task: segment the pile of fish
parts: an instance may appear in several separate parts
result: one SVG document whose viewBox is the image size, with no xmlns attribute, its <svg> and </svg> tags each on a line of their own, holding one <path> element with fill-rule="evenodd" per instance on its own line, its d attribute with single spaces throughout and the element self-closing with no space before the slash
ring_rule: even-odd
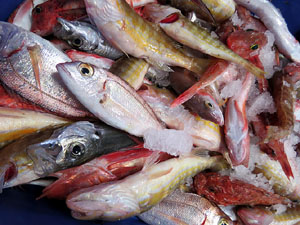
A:
<svg viewBox="0 0 300 225">
<path fill-rule="evenodd" d="M 7 22 L 0 22 L 0 162 L 0 190 L 23 184 L 33 184 L 46 186 L 39 197 L 64 199 L 74 218 L 81 220 L 118 220 L 136 216 L 148 224 L 191 224 L 224 225 L 235 224 L 258 225 L 285 225 L 300 224 L 300 44 L 292 35 L 279 11 L 267 0 L 42 0 L 25 0 L 13 13 Z"/>
</svg>

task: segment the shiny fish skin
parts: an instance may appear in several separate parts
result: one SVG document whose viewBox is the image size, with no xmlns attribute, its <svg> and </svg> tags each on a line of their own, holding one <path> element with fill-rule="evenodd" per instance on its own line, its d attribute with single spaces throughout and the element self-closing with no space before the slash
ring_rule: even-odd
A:
<svg viewBox="0 0 300 225">
<path fill-rule="evenodd" d="M 70 90 L 79 100 L 84 105 L 96 116 L 104 122 L 116 128 L 120 129 L 137 136 L 143 136 L 144 132 L 149 128 L 162 129 L 163 125 L 158 121 L 156 116 L 152 110 L 147 104 L 135 91 L 130 85 L 117 76 L 107 71 L 95 66 L 78 62 L 74 62 L 72 63 L 58 64 L 57 68 L 65 84 Z M 85 72 L 89 72 L 87 75 L 81 74 L 83 68 Z"/>
<path fill-rule="evenodd" d="M 71 61 L 68 57 L 57 49 L 49 42 L 34 34 L 12 24 L 0 22 L 0 32 L 1 36 L 0 51 L 0 79 L 5 85 L 32 102 L 45 108 L 59 115 L 70 117 L 85 117 L 91 115 L 71 94 L 61 83 L 59 79 L 56 67 L 56 64 Z"/>
<path fill-rule="evenodd" d="M 168 196 L 160 203 L 149 210 L 139 215 L 138 217 L 148 224 L 153 225 L 180 225 L 178 224 L 185 225 L 189 224 L 196 225 L 201 225 L 205 224 L 214 225 L 220 225 L 222 221 L 228 225 L 233 225 L 233 222 L 216 206 L 211 203 L 206 199 L 195 194 L 191 193 L 183 193 L 178 189 Z"/>
<path fill-rule="evenodd" d="M 54 35 L 58 38 L 67 41 L 70 46 L 79 50 L 87 52 L 96 54 L 107 58 L 114 59 L 120 58 L 124 54 L 118 50 L 114 48 L 105 40 L 103 36 L 98 30 L 95 26 L 85 22 L 75 21 L 68 21 L 61 18 L 56 19 L 61 26 L 56 26 L 54 30 Z"/>
<path fill-rule="evenodd" d="M 171 159 L 158 164 L 150 166 L 137 173 L 127 177 L 122 180 L 94 186 L 76 191 L 69 195 L 66 201 L 67 205 L 72 211 L 72 216 L 77 219 L 86 220 L 94 219 L 111 220 L 109 221 L 127 218 L 131 216 L 136 215 L 145 211 L 157 204 L 166 197 L 189 177 L 194 175 L 208 168 L 221 169 L 226 167 L 226 162 L 221 156 L 205 157 L 195 155 Z"/>
<path fill-rule="evenodd" d="M 185 55 L 174 45 L 174 41 L 165 35 L 161 30 L 142 18 L 127 4 L 125 0 L 85 0 L 87 12 L 97 26 L 100 31 L 111 44 L 126 53 L 136 57 L 145 59 L 148 63 L 166 71 L 170 71 L 169 66 L 178 66 L 186 68 L 196 73 L 202 73 L 211 62 L 212 61 L 208 59 L 192 58 Z"/>
</svg>

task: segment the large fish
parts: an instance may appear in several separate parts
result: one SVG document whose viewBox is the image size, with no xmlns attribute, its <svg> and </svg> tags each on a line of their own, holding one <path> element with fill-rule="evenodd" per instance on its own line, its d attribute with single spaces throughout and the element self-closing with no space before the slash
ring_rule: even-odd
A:
<svg viewBox="0 0 300 225">
<path fill-rule="evenodd" d="M 34 103 L 43 107 L 57 114 L 70 117 L 85 117 L 91 115 L 74 97 L 64 86 L 58 75 L 56 67 L 57 63 L 69 62 L 70 60 L 67 56 L 57 49 L 51 43 L 35 34 L 9 23 L 0 22 L 0 33 L 1 37 L 0 50 L 0 80 L 8 87 L 20 95 Z"/>
<path fill-rule="evenodd" d="M 100 31 L 111 44 L 126 53 L 136 57 L 145 59 L 148 63 L 167 71 L 170 71 L 169 66 L 178 66 L 183 67 L 197 73 L 202 73 L 210 63 L 212 61 L 207 59 L 193 58 L 187 56 L 175 45 L 173 40 L 166 36 L 161 30 L 142 18 L 127 4 L 125 0 L 85 0 L 87 13 L 97 26 Z"/>
<path fill-rule="evenodd" d="M 74 62 L 57 65 L 57 68 L 65 84 L 78 99 L 84 105 L 96 116 L 107 124 L 120 129 L 137 136 L 143 136 L 144 132 L 149 128 L 162 129 L 163 126 L 147 103 L 141 98 L 129 84 L 117 76 L 101 68 L 92 65 L 79 62 Z"/>
<path fill-rule="evenodd" d="M 86 188 L 76 191 L 69 195 L 66 201 L 67 205 L 72 211 L 72 216 L 78 219 L 85 220 L 95 219 L 112 220 L 117 220 L 127 218 L 143 212 L 149 209 L 161 201 L 176 189 L 180 184 L 184 183 L 187 178 L 193 176 L 201 171 L 209 168 L 218 170 L 226 167 L 228 163 L 220 156 L 212 156 L 214 157 L 204 156 L 192 155 L 168 160 L 158 164 L 146 167 L 141 171 L 121 180 Z"/>
</svg>

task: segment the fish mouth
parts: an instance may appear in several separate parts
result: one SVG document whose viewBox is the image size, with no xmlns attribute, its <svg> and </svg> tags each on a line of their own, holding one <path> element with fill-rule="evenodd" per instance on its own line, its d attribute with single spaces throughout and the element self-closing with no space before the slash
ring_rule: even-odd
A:
<svg viewBox="0 0 300 225">
<path fill-rule="evenodd" d="M 62 78 L 63 77 L 67 77 L 71 78 L 72 77 L 70 72 L 68 70 L 65 65 L 65 63 L 59 63 L 61 64 L 57 64 L 56 67 L 58 71 Z"/>
<path fill-rule="evenodd" d="M 12 162 L 11 162 L 5 166 L 5 167 L 1 169 L 0 176 L 0 193 L 1 193 L 3 188 L 7 186 L 7 183 L 13 180 L 18 175 L 18 171 L 16 165 Z"/>
</svg>

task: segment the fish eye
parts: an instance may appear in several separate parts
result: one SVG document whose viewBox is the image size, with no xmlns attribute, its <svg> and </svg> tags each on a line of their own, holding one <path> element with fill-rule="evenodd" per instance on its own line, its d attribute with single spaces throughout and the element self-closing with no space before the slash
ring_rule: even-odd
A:
<svg viewBox="0 0 300 225">
<path fill-rule="evenodd" d="M 259 46 L 258 44 L 254 44 L 249 48 L 252 50 L 257 50 Z"/>
<path fill-rule="evenodd" d="M 229 222 L 225 219 L 223 218 L 219 221 L 218 225 L 229 225 Z"/>
<path fill-rule="evenodd" d="M 212 109 L 213 107 L 213 106 L 209 101 L 205 101 L 204 103 L 206 107 Z"/>
<path fill-rule="evenodd" d="M 79 47 L 82 45 L 82 40 L 79 38 L 75 38 L 72 43 L 73 43 L 74 46 Z"/>
<path fill-rule="evenodd" d="M 90 77 L 93 76 L 94 72 L 94 70 L 92 66 L 88 64 L 84 63 L 82 63 L 81 65 L 80 63 L 79 70 L 81 74 L 81 75 Z"/>
<path fill-rule="evenodd" d="M 40 14 L 42 12 L 42 8 L 40 6 L 36 6 L 34 9 L 35 13 Z"/>
<path fill-rule="evenodd" d="M 71 154 L 73 157 L 77 157 L 83 155 L 85 151 L 85 146 L 82 144 L 77 142 L 72 144 L 71 143 L 70 148 Z"/>
</svg>

